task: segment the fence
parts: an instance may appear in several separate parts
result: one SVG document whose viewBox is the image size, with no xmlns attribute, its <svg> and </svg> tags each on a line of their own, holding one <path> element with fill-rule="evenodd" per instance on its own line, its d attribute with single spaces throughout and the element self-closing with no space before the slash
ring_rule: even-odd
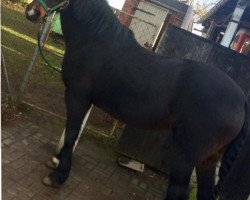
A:
<svg viewBox="0 0 250 200">
<path fill-rule="evenodd" d="M 219 68 L 226 73 L 239 84 L 245 93 L 250 103 L 250 57 L 239 53 L 214 42 L 198 36 L 191 33 L 187 31 L 174 26 L 169 26 L 164 32 L 159 44 L 156 50 L 156 52 L 162 55 L 167 55 L 171 57 L 179 58 L 184 59 L 189 59 L 213 65 Z"/>
<path fill-rule="evenodd" d="M 26 20 L 24 13 L 25 5 L 11 3 L 5 0 L 2 3 L 2 52 L 4 56 L 7 70 L 14 99 L 16 100 L 20 97 L 21 101 L 26 104 L 55 116 L 65 119 L 64 91 L 64 87 L 61 80 L 61 74 L 49 68 L 45 62 L 37 54 L 37 34 L 41 27 Z M 130 15 L 117 10 L 114 11 L 119 15 L 117 16 L 125 15 L 131 17 L 132 21 L 131 26 L 132 30 L 135 32 L 135 36 L 140 44 L 145 47 L 150 48 L 156 39 L 160 27 L 136 17 Z M 99 134 L 111 137 L 118 122 L 109 116 L 109 115 L 94 107 L 91 112 L 89 119 L 86 127 Z M 52 65 L 60 68 L 64 52 L 64 43 L 62 39 L 54 34 L 50 34 L 46 42 L 44 49 L 44 53 Z M 2 80 L 2 92 L 5 93 L 9 90 L 6 85 Z"/>
<path fill-rule="evenodd" d="M 162 25 L 164 21 L 161 22 L 160 25 L 153 24 L 152 22 L 146 21 L 142 18 L 140 18 L 136 16 L 131 15 L 122 11 L 118 10 L 115 9 L 115 12 L 120 19 L 129 18 L 129 24 L 125 24 L 134 32 L 136 40 L 143 46 L 143 47 L 151 49 L 154 46 L 157 39 L 159 35 Z"/>
<path fill-rule="evenodd" d="M 169 26 L 164 31 L 163 35 L 156 50 L 157 53 L 161 55 L 166 55 L 173 58 L 185 59 L 189 59 L 213 65 L 219 68 L 226 73 L 239 84 L 245 93 L 249 103 L 250 101 L 250 57 L 238 53 L 230 49 L 198 36 L 175 26 Z M 128 127 L 124 131 L 119 141 L 118 150 L 119 152 L 132 158 L 140 161 L 150 166 L 158 169 L 164 172 L 168 172 L 169 160 L 170 162 L 168 148 L 171 143 L 171 133 L 167 134 L 166 130 L 150 130 L 146 131 Z"/>
</svg>

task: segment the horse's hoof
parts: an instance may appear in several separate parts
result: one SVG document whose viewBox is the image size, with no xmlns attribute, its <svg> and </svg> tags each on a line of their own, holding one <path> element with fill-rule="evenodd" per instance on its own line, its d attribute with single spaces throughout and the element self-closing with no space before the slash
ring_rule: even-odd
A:
<svg viewBox="0 0 250 200">
<path fill-rule="evenodd" d="M 49 168 L 52 169 L 57 169 L 58 165 L 59 164 L 54 163 L 52 160 L 48 160 L 50 161 L 47 161 L 45 165 Z"/>
<path fill-rule="evenodd" d="M 44 185 L 52 187 L 57 188 L 60 186 L 58 183 L 53 182 L 49 176 L 45 176 L 47 177 L 44 177 L 42 181 Z"/>
<path fill-rule="evenodd" d="M 59 159 L 54 156 L 53 156 L 51 160 L 49 160 L 46 164 L 47 167 L 51 169 L 57 169 L 60 161 L 59 160 Z"/>
</svg>

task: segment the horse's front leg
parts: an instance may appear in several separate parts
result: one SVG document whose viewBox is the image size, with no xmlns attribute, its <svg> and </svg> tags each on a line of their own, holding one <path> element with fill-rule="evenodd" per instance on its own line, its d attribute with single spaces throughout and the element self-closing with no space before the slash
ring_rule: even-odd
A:
<svg viewBox="0 0 250 200">
<path fill-rule="evenodd" d="M 71 166 L 72 158 L 72 154 L 74 145 L 80 131 L 82 122 L 84 117 L 88 111 L 91 105 L 90 100 L 81 94 L 74 93 L 69 90 L 66 90 L 65 96 L 65 100 L 67 112 L 67 118 L 65 136 L 64 140 L 64 144 L 61 150 L 59 157 L 60 162 L 57 169 L 52 173 L 48 176 L 43 179 L 44 184 L 49 185 L 55 187 L 57 187 L 66 181 L 69 175 Z"/>
<path fill-rule="evenodd" d="M 65 138 L 65 128 L 61 136 L 57 146 L 56 149 L 56 151 L 52 158 L 46 163 L 46 166 L 52 169 L 56 169 L 58 167 L 60 160 L 60 156 L 62 148 L 64 144 Z M 90 113 L 92 109 L 93 105 L 92 104 L 85 116 L 81 125 L 81 128 L 78 134 L 77 141 L 76 139 L 73 149 L 73 153 L 80 139 L 81 135 L 89 117 Z"/>
</svg>

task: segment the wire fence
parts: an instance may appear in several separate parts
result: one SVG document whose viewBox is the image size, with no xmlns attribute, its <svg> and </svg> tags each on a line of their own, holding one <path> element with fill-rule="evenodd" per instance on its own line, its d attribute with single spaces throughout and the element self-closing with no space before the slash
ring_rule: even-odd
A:
<svg viewBox="0 0 250 200">
<path fill-rule="evenodd" d="M 161 27 L 150 22 L 145 21 L 145 20 L 129 14 L 119 10 L 115 9 L 114 10 L 119 19 L 122 21 L 126 20 L 125 25 L 127 25 L 134 33 L 136 39 L 141 46 L 151 49 L 155 43 L 156 39 L 157 39 L 157 35 Z"/>
<path fill-rule="evenodd" d="M 65 119 L 64 90 L 64 86 L 61 79 L 61 74 L 49 68 L 45 62 L 37 55 L 37 35 L 42 25 L 33 24 L 25 18 L 25 4 L 15 3 L 5 0 L 2 3 L 2 24 L 1 28 L 2 34 L 2 53 L 5 60 L 6 67 L 11 88 L 12 95 L 15 101 L 19 99 L 24 103 L 55 116 Z M 118 17 L 125 16 L 131 18 L 131 23 L 128 25 L 134 33 L 136 38 L 140 44 L 146 48 L 152 48 L 154 42 L 160 27 L 128 14 L 121 11 L 115 10 Z M 91 112 L 86 128 L 99 134 L 111 137 L 113 134 L 117 125 L 117 121 L 99 109 L 94 107 Z M 44 49 L 44 53 L 52 65 L 60 68 L 62 62 L 64 51 L 64 40 L 54 32 L 48 36 Z M 8 86 L 6 81 L 2 81 L 2 93 L 5 94 L 9 92 Z M 7 79 L 2 70 L 2 80 Z M 29 76 L 27 78 L 26 76 L 28 72 Z"/>
</svg>

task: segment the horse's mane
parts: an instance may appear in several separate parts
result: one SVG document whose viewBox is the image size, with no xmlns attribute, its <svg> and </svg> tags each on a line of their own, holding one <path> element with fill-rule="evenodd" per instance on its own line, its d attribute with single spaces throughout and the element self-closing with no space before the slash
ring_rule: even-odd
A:
<svg viewBox="0 0 250 200">
<path fill-rule="evenodd" d="M 110 34 L 114 40 L 119 39 L 119 38 L 125 40 L 129 39 L 133 39 L 134 41 L 134 35 L 132 31 L 128 28 L 120 23 L 119 19 L 115 16 L 114 12 L 108 4 L 106 0 L 72 0 L 73 2 L 73 10 L 75 18 L 81 23 L 85 23 L 83 24 L 90 29 L 93 35 L 100 35 L 104 36 Z"/>
</svg>

